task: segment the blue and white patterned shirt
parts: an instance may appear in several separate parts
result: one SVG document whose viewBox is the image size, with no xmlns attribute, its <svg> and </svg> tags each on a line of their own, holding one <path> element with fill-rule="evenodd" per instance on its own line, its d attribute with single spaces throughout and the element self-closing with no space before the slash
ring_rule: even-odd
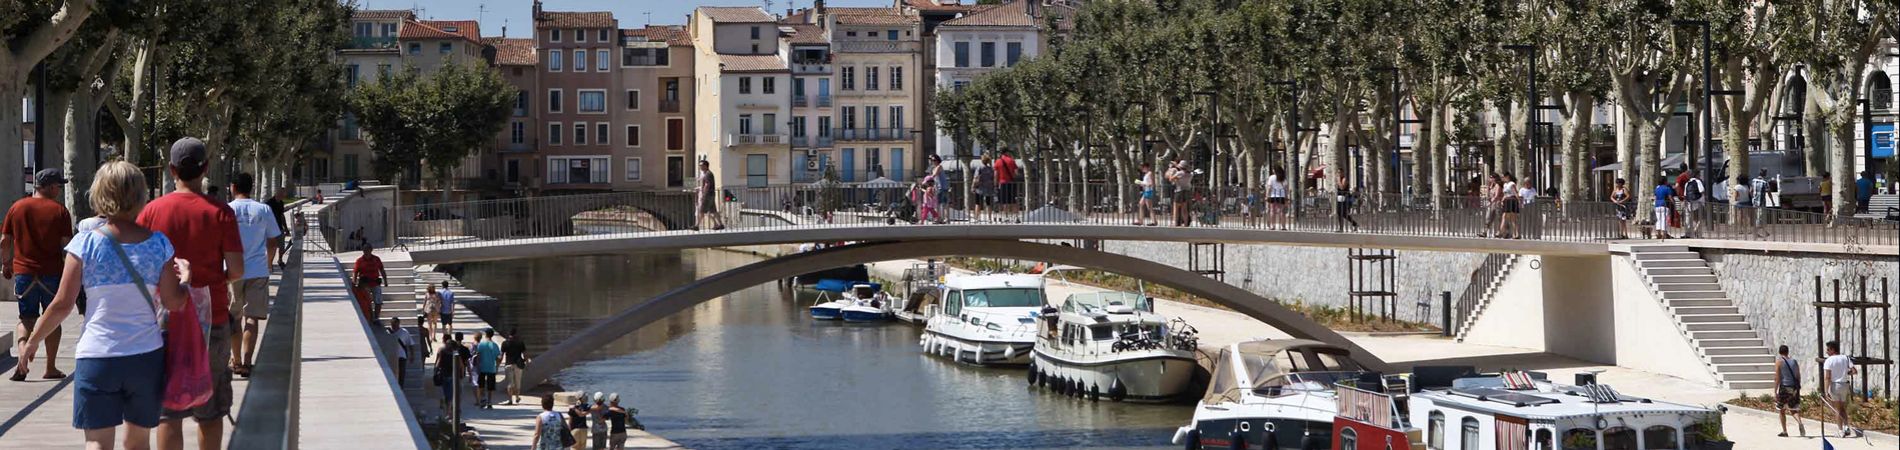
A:
<svg viewBox="0 0 1900 450">
<path fill-rule="evenodd" d="M 83 262 L 83 286 L 89 299 L 81 336 L 75 354 L 75 358 L 103 358 L 136 355 L 153 351 L 163 347 L 162 328 L 159 316 L 152 312 L 161 306 L 151 304 L 133 281 L 132 275 L 114 252 L 112 239 L 100 233 L 80 233 L 64 248 Z M 157 283 L 165 267 L 174 257 L 174 248 L 166 236 L 155 231 L 144 242 L 123 245 L 123 249 L 156 301 Z"/>
</svg>

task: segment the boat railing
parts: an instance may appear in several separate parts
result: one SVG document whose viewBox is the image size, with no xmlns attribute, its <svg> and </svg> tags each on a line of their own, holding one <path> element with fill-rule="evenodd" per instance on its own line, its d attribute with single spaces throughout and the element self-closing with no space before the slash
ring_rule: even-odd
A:
<svg viewBox="0 0 1900 450">
<path fill-rule="evenodd" d="M 1348 380 L 1335 384 L 1337 408 L 1337 416 L 1377 426 L 1398 430 L 1405 429 L 1405 421 L 1393 396 L 1384 393 L 1358 388 L 1354 381 Z"/>
</svg>

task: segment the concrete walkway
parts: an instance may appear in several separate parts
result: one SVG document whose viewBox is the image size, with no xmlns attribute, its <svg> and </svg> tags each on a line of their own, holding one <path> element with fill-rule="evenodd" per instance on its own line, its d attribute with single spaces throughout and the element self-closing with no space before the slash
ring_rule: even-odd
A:
<svg viewBox="0 0 1900 450">
<path fill-rule="evenodd" d="M 305 281 L 300 398 L 300 447 L 308 449 L 336 449 L 361 450 L 369 442 L 380 448 L 429 448 L 428 444 L 401 390 L 397 388 L 391 367 L 394 363 L 374 341 L 378 336 L 365 321 L 347 287 L 342 265 L 329 255 L 309 255 L 304 264 Z"/>
<path fill-rule="evenodd" d="M 81 316 L 75 311 L 64 323 L 58 368 L 70 375 L 64 380 L 43 380 L 39 378 L 44 372 L 43 360 L 35 360 L 27 382 L 0 381 L 0 424 L 0 450 L 17 449 L 71 448 L 83 446 L 83 438 L 80 432 L 72 427 L 73 407 L 73 391 L 70 374 L 74 371 L 73 353 L 79 334 Z M 244 377 L 234 377 L 232 415 L 237 414 L 241 409 L 249 383 Z M 0 337 L 10 344 L 18 319 L 16 313 L 0 314 Z M 16 361 L 13 346 L 9 345 L 0 359 L 5 374 L 10 375 Z M 196 426 L 188 423 L 185 434 L 186 448 L 197 448 Z M 281 286 L 281 273 L 272 272 L 270 293 L 273 299 Z M 228 441 L 236 418 L 230 418 L 223 429 L 224 437 Z M 18 309 L 14 301 L 7 301 L 0 307 L 10 312 Z"/>
</svg>

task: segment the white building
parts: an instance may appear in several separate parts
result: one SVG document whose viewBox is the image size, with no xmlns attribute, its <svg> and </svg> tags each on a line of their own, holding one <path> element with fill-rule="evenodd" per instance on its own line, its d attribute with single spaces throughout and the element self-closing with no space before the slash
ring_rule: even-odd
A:
<svg viewBox="0 0 1900 450">
<path fill-rule="evenodd" d="M 1039 56 L 1045 48 L 1039 1 L 1016 1 L 981 10 L 941 23 L 935 30 L 935 82 L 937 86 L 959 90 L 985 74 L 1013 66 L 1025 60 Z M 956 130 L 938 129 L 935 137 L 937 153 L 946 160 L 956 160 L 959 153 L 971 156 L 980 154 L 983 149 L 957 149 L 953 136 Z"/>
<path fill-rule="evenodd" d="M 780 30 L 775 18 L 758 7 L 699 7 L 693 14 L 690 32 L 695 50 L 696 107 L 695 134 L 702 158 L 709 163 L 721 186 L 762 186 L 790 183 L 790 146 L 788 132 L 791 116 L 791 79 L 785 55 L 780 53 Z"/>
</svg>

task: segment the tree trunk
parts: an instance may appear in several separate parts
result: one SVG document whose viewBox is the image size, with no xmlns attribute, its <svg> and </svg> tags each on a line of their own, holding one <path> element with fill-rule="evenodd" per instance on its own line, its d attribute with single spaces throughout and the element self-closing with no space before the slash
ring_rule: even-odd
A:
<svg viewBox="0 0 1900 450">
<path fill-rule="evenodd" d="M 1333 185 L 1332 181 L 1344 176 L 1350 178 L 1354 169 L 1352 164 L 1351 155 L 1347 148 L 1349 137 L 1355 134 L 1347 130 L 1352 118 L 1352 113 L 1342 111 L 1335 113 L 1329 126 L 1330 139 L 1328 145 L 1330 167 L 1326 167 L 1325 177 L 1316 183 L 1322 190 Z M 1303 179 L 1307 174 L 1297 173 L 1292 175 L 1298 179 Z"/>
<path fill-rule="evenodd" d="M 1819 176 L 1830 167 L 1828 163 L 1828 139 L 1825 134 L 1826 124 L 1826 116 L 1819 103 L 1818 96 L 1826 95 L 1824 91 L 1815 86 L 1816 82 L 1810 80 L 1810 88 L 1803 107 L 1803 119 L 1801 123 L 1806 176 Z"/>
<path fill-rule="evenodd" d="M 0 77 L 0 124 L 9 124 L 0 128 L 0 167 L 24 168 L 23 159 L 24 138 L 21 125 L 24 121 L 22 103 L 26 79 L 19 77 Z M 13 200 L 19 198 L 25 183 L 20 169 L 0 170 L 0 188 L 10 195 L 0 195 L 0 205 L 10 207 Z M 0 64 L 0 70 L 5 70 L 4 66 Z"/>
<path fill-rule="evenodd" d="M 1638 190 L 1646 185 L 1647 181 L 1642 180 L 1637 177 L 1636 157 L 1641 146 L 1641 139 L 1638 131 L 1637 120 L 1625 111 L 1619 117 L 1617 138 L 1618 142 L 1617 159 L 1620 168 L 1617 172 L 1617 177 L 1625 180 L 1629 189 Z"/>
<path fill-rule="evenodd" d="M 1426 127 L 1423 131 L 1423 147 L 1428 154 L 1426 158 L 1433 162 L 1428 178 L 1430 182 L 1420 186 L 1429 186 L 1432 209 L 1440 212 L 1445 206 L 1446 194 L 1458 184 L 1451 179 L 1450 172 L 1451 161 L 1448 155 L 1448 144 L 1450 121 L 1446 119 L 1450 108 L 1439 106 L 1428 110 L 1425 119 Z"/>
<path fill-rule="evenodd" d="M 1636 179 L 1630 180 L 1630 186 L 1638 195 L 1637 218 L 1644 220 L 1653 220 L 1653 209 L 1646 207 L 1654 204 L 1654 188 L 1661 179 L 1660 166 L 1663 134 L 1660 121 L 1636 120 L 1635 124 L 1639 138 L 1640 150 L 1638 167 Z"/>
<path fill-rule="evenodd" d="M 64 113 L 66 133 L 60 162 L 71 184 L 64 191 L 64 200 L 75 218 L 91 217 L 92 213 L 87 194 L 95 170 L 98 166 L 97 103 L 90 87 L 78 89 L 71 97 Z"/>
<path fill-rule="evenodd" d="M 47 89 L 45 99 L 40 99 L 44 104 L 41 110 L 45 113 L 39 119 L 44 122 L 45 135 L 36 137 L 36 147 L 38 155 L 34 160 L 25 162 L 36 171 L 48 168 L 60 167 L 67 141 L 66 134 L 69 130 L 66 125 L 67 113 L 73 98 L 73 92 L 64 92 Z"/>
<path fill-rule="evenodd" d="M 1436 164 L 1430 137 L 1437 127 L 1443 125 L 1434 123 L 1429 117 L 1439 111 L 1437 105 L 1433 105 L 1416 110 L 1427 117 L 1417 117 L 1422 120 L 1412 151 L 1412 191 L 1409 197 L 1419 198 L 1431 195 L 1437 188 L 1431 175 Z"/>
<path fill-rule="evenodd" d="M 1855 136 L 1858 127 L 1852 120 L 1830 121 L 1827 134 L 1831 139 L 1828 155 L 1833 192 L 1826 193 L 1833 196 L 1833 211 L 1835 219 L 1853 217 L 1857 202 L 1855 196 L 1854 174 L 1856 153 Z M 1837 102 L 1838 108 L 1853 110 L 1857 106 L 1850 102 Z"/>
<path fill-rule="evenodd" d="M 1574 93 L 1567 96 L 1566 105 L 1569 109 L 1563 122 L 1563 140 L 1561 144 L 1563 167 L 1558 193 L 1559 197 L 1567 203 L 1571 201 L 1580 200 L 1583 189 L 1586 168 L 1584 162 L 1585 156 L 1590 150 L 1590 132 L 1594 118 L 1591 110 L 1596 102 L 1594 96 L 1584 93 Z"/>
<path fill-rule="evenodd" d="M 145 152 L 144 136 L 147 116 L 151 113 L 147 108 L 140 106 L 150 104 L 152 95 L 157 95 L 152 90 L 150 77 L 156 76 L 154 69 L 155 63 L 156 44 L 147 39 L 141 45 L 135 46 L 132 85 L 130 86 L 131 102 L 124 114 L 114 114 L 124 118 L 120 126 L 124 131 L 124 139 L 122 151 L 124 160 L 136 165 L 140 163 L 139 155 Z"/>
</svg>

